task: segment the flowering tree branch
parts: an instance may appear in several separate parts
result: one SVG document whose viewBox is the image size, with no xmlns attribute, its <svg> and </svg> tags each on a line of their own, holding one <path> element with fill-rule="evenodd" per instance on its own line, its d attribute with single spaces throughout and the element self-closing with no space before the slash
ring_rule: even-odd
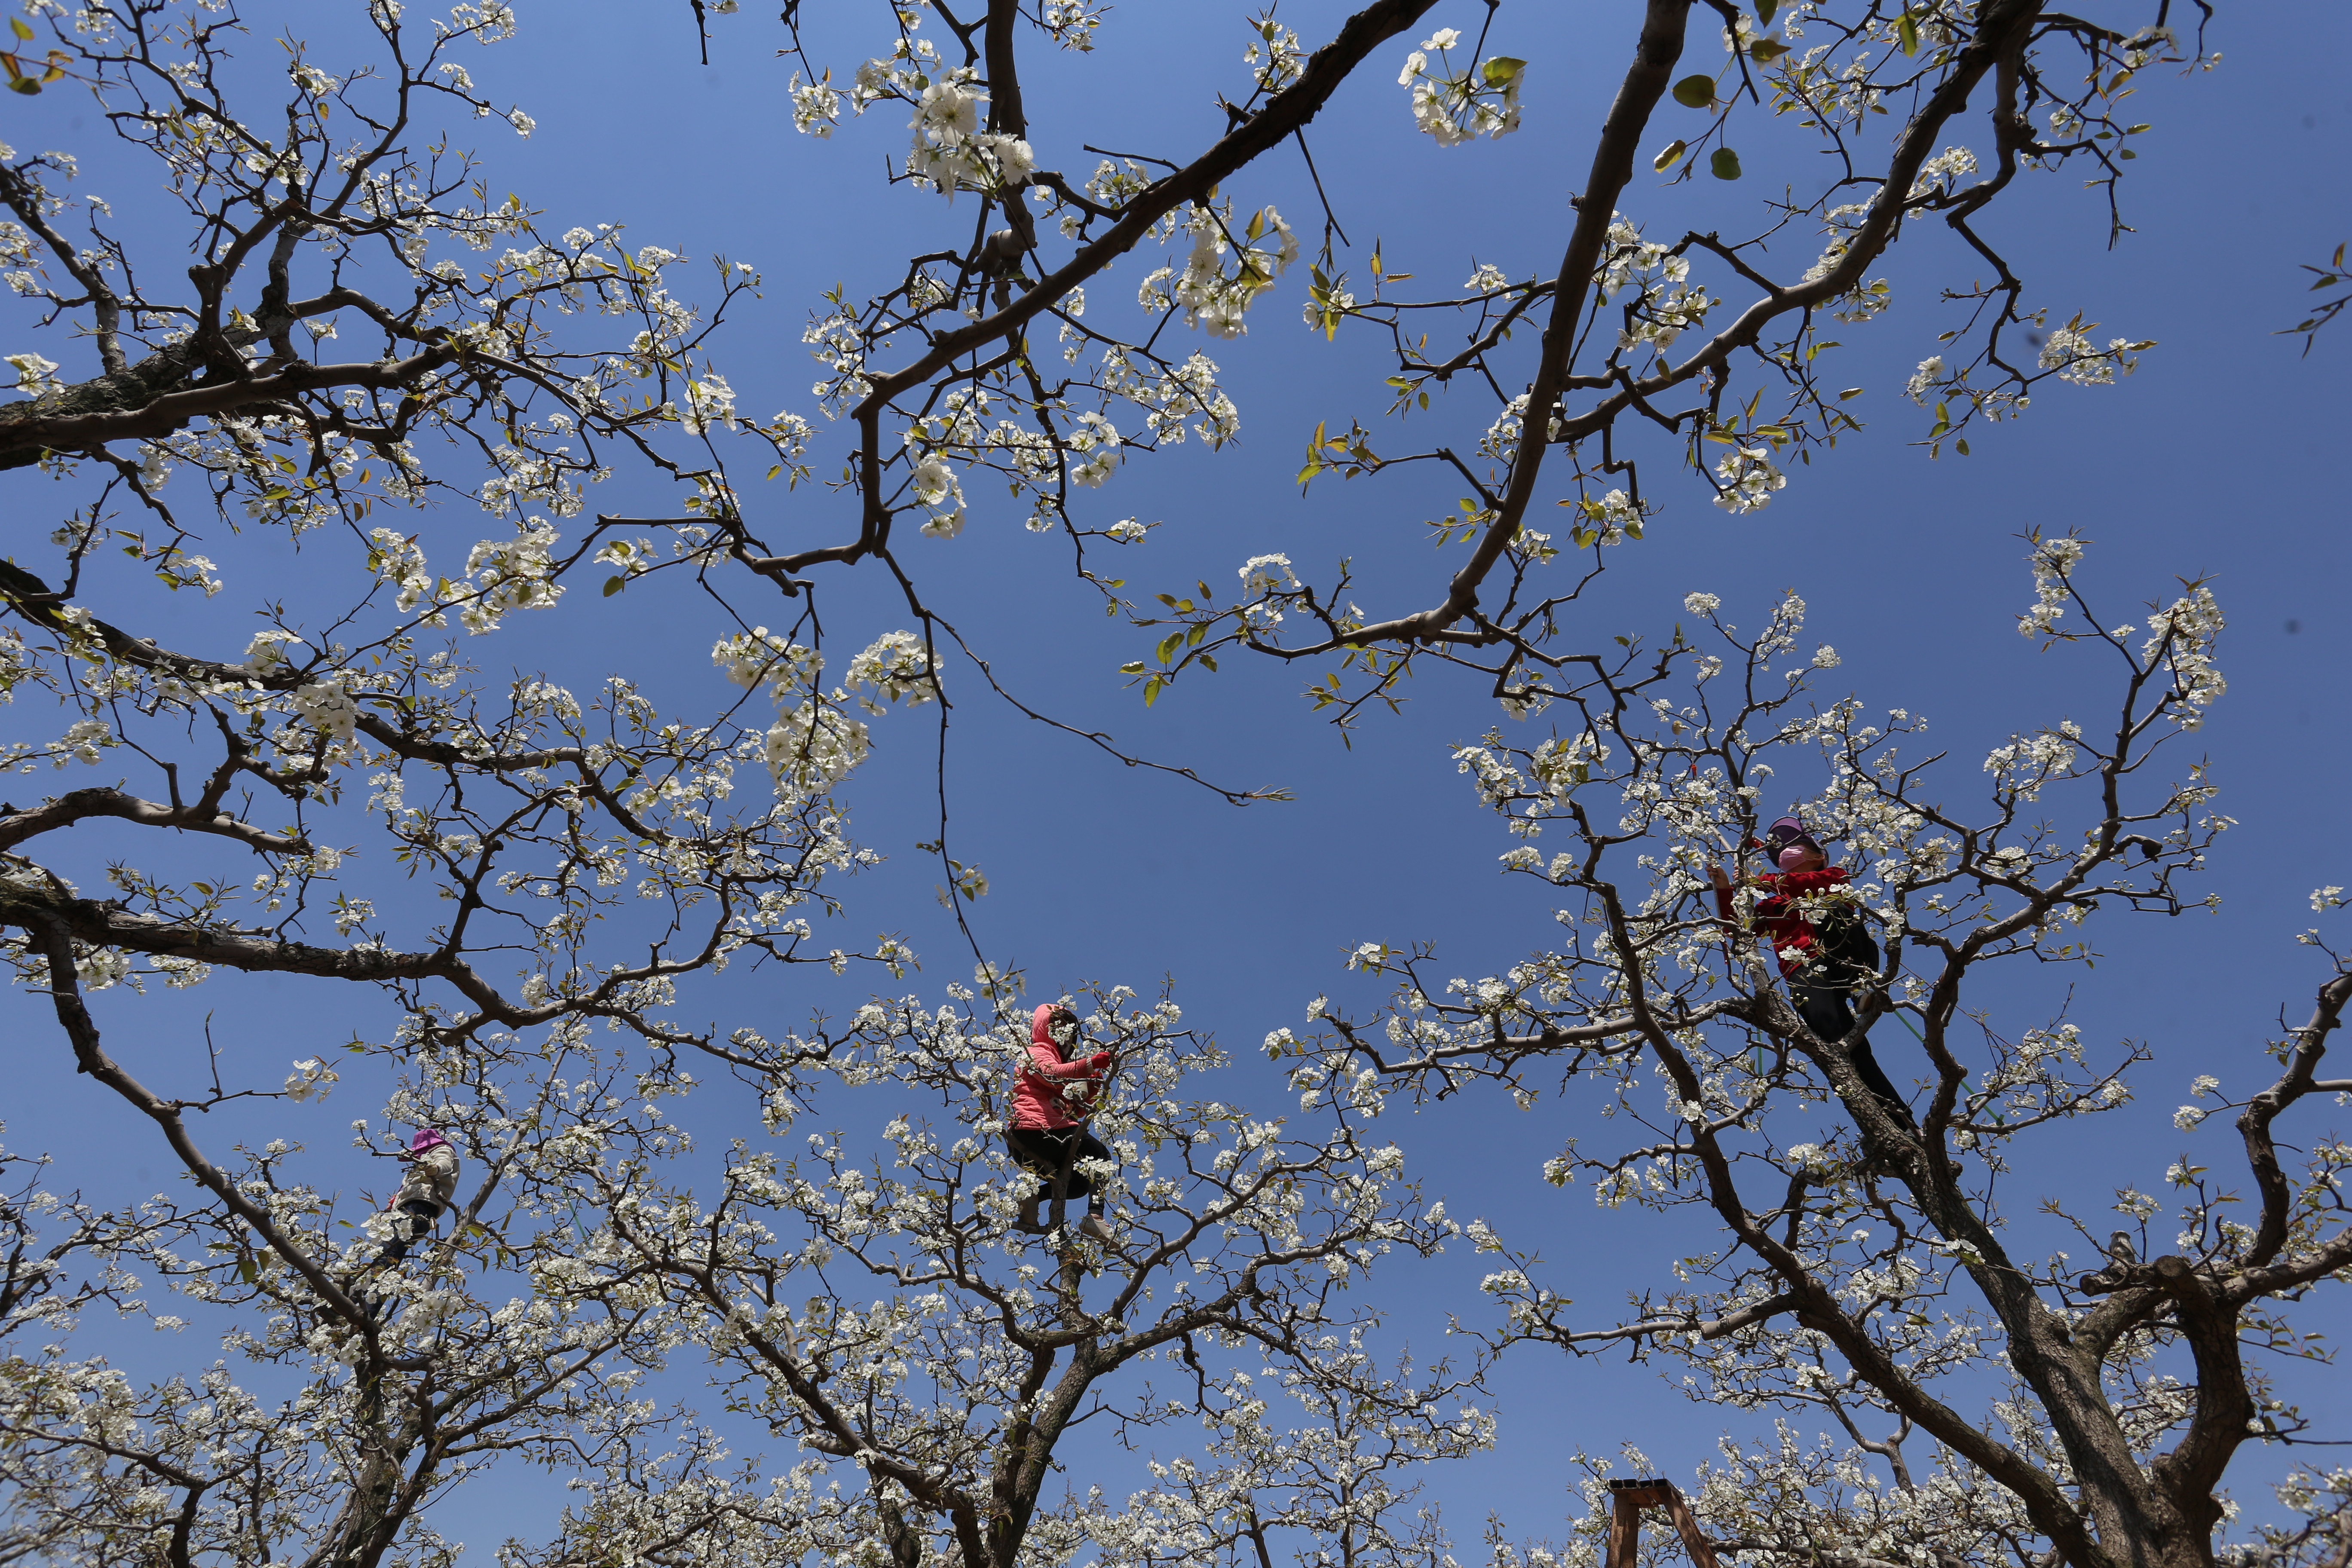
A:
<svg viewBox="0 0 2352 1568">
<path fill-rule="evenodd" d="M 2104 1268 L 2075 1275 L 2062 1245 L 2038 1258 L 1990 1195 L 2013 1143 L 2124 1103 L 2139 1047 L 2095 1065 L 2072 1021 L 2003 1031 L 1975 996 L 2004 960 L 2075 964 L 2095 956 L 2082 929 L 2107 907 L 2176 913 L 2197 905 L 2181 888 L 2230 820 L 2212 812 L 2201 763 L 2163 784 L 2153 762 L 2225 689 L 2211 654 L 2221 616 L 2201 584 L 2131 627 L 2101 617 L 2075 585 L 2081 542 L 2035 540 L 2036 599 L 2020 630 L 2113 661 L 2120 697 L 2104 732 L 2062 719 L 1990 753 L 1990 810 L 1958 811 L 1938 794 L 1932 763 L 1897 752 L 1924 724 L 1900 709 L 1873 726 L 1852 700 L 1804 708 L 1806 685 L 1838 661 L 1830 648 L 1774 673 L 1799 644 L 1802 605 L 1791 596 L 1752 640 L 1721 620 L 1713 595 L 1689 600 L 1723 649 L 1681 640 L 1546 689 L 1570 721 L 1534 750 L 1470 746 L 1456 760 L 1525 842 L 1503 861 L 1580 901 L 1569 946 L 1444 991 L 1423 978 L 1429 954 L 1368 943 L 1353 966 L 1399 979 L 1384 1017 L 1359 1021 L 1319 1001 L 1320 1043 L 1279 1031 L 1267 1044 L 1310 1097 L 1375 1108 L 1386 1093 L 1456 1092 L 1488 1079 L 1530 1101 L 1536 1073 L 1559 1067 L 1564 1087 L 1605 1089 L 1635 1139 L 1605 1154 L 1570 1145 L 1547 1169 L 1557 1183 L 1590 1176 L 1603 1205 L 1700 1211 L 1722 1238 L 1697 1283 L 1643 1297 L 1630 1320 L 1580 1325 L 1533 1257 L 1474 1226 L 1507 1266 L 1486 1281 L 1508 1315 L 1492 1342 L 1546 1342 L 1580 1354 L 1617 1344 L 1685 1363 L 1696 1396 L 1747 1407 L 1822 1408 L 1894 1468 L 1906 1500 L 1892 1515 L 1809 1502 L 1803 1531 L 1748 1525 L 1758 1465 L 1805 1493 L 1815 1486 L 1794 1458 L 1737 1452 L 1735 1471 L 1704 1478 L 1700 1515 L 1764 1561 L 1906 1538 L 1967 1562 L 2002 1539 L 2075 1565 L 2212 1562 L 2224 1472 L 2244 1443 L 2302 1426 L 2257 1355 L 2302 1357 L 2284 1306 L 2352 1262 L 2337 1179 L 2349 1153 L 2333 1139 L 2311 1143 L 2299 1176 L 2283 1169 L 2273 1124 L 2322 1089 L 2319 1064 L 2352 991 L 2352 972 L 2332 958 L 2310 1021 L 2277 1045 L 2278 1079 L 2244 1101 L 2238 1131 L 2263 1205 L 2257 1225 L 2223 1217 L 2231 1200 L 2185 1157 L 2173 1166 L 2184 1251 L 2149 1257 L 2140 1239 L 2158 1203 L 2126 1186 Z M 1783 914 L 1749 914 L 1761 892 L 1726 882 L 1727 919 L 1702 872 L 1739 859 L 1770 815 L 1767 782 L 1807 752 L 1827 764 L 1828 788 L 1791 805 L 1822 842 L 1843 841 L 1853 868 L 1797 893 L 1810 931 L 1858 921 L 1877 934 L 1840 1025 L 1820 1011 L 1821 952 L 1790 944 Z M 1901 1443 L 1915 1430 L 1940 1444 L 1939 1466 L 1997 1483 L 1966 1503 L 1912 1477 Z M 1962 1408 L 1952 1379 L 1996 1354 L 2015 1379 L 1999 1423 Z M 1900 1422 L 1897 1437 L 1864 1439 L 1858 1421 L 1875 1409 Z M 2095 1236 L 2080 1207 L 2053 1207 L 2062 1231 Z M 1550 827 L 1570 841 L 1546 863 L 1533 841 Z M 2210 1113 L 2192 1104 L 2176 1121 L 2189 1131 Z"/>
<path fill-rule="evenodd" d="M 1393 346 L 1392 416 L 1442 417 L 1433 398 L 1475 382 L 1502 405 L 1482 438 L 1401 452 L 1358 423 L 1317 428 L 1300 480 L 1434 461 L 1462 473 L 1462 516 L 1433 527 L 1470 551 L 1423 609 L 1370 616 L 1349 602 L 1349 570 L 1318 585 L 1272 552 L 1244 564 L 1240 595 L 1160 594 L 1168 613 L 1138 608 L 1087 563 L 1090 542 L 1136 543 L 1150 524 L 1092 525 L 1070 512 L 1075 490 L 1106 485 L 1128 454 L 1197 435 L 1222 445 L 1238 423 L 1203 354 L 1179 363 L 1159 345 L 1175 317 L 1220 339 L 1242 336 L 1248 309 L 1288 267 L 1297 247 L 1271 207 L 1244 221 L 1221 193 L 1304 128 L 1381 42 L 1420 23 L 1422 5 L 1369 5 L 1313 52 L 1269 16 L 1254 24 L 1252 96 L 1232 106 L 1227 134 L 1190 163 L 1110 156 L 1084 185 L 1038 162 L 1017 76 L 1024 28 L 1003 5 L 929 37 L 894 14 L 891 52 L 866 60 L 845 88 L 793 37 L 795 120 L 821 138 L 883 102 L 907 105 L 915 136 L 899 181 L 981 203 L 969 241 L 911 259 L 905 277 L 856 310 L 836 299 L 804 335 L 828 373 L 819 397 L 856 429 L 849 479 L 861 514 L 854 539 L 782 552 L 756 543 L 737 500 L 738 558 L 793 593 L 805 570 L 887 553 L 919 617 L 919 572 L 892 542 L 893 519 L 914 512 L 927 535 L 953 539 L 966 526 L 965 472 L 995 471 L 1030 505 L 1029 528 L 1067 532 L 1082 575 L 1160 643 L 1124 669 L 1150 699 L 1228 649 L 1340 662 L 1309 694 L 1343 722 L 1401 679 L 1416 653 L 1470 665 L 1507 693 L 1525 671 L 1586 657 L 1557 647 L 1567 606 L 1663 503 L 1643 498 L 1634 421 L 1664 433 L 1735 513 L 1768 505 L 1791 447 L 1807 460 L 1863 426 L 1816 379 L 1824 316 L 1857 323 L 1884 314 L 1892 293 L 1871 270 L 1916 220 L 1937 216 L 1995 284 L 1946 290 L 1967 319 L 1938 341 L 1982 342 L 1970 363 L 1933 355 L 1906 392 L 1937 415 L 1925 446 L 1965 453 L 1971 422 L 2013 416 L 2044 379 L 2099 384 L 2128 373 L 2142 342 L 2095 342 L 2079 315 L 2056 329 L 1974 225 L 2024 172 L 2090 163 L 2111 206 L 2136 126 L 2114 119 L 2130 80 L 2178 44 L 2165 18 L 2129 35 L 2013 0 L 1985 5 L 1815 7 L 1781 20 L 1722 5 L 1727 69 L 1676 78 L 1690 26 L 1684 0 L 1648 5 L 1627 74 L 1599 123 L 1559 268 L 1516 281 L 1489 264 L 1454 297 L 1408 299 L 1375 247 L 1370 300 L 1358 300 L 1328 242 L 1303 313 L 1324 334 L 1370 327 Z M 1663 115 L 1704 109 L 1706 130 L 1674 138 L 1652 163 L 1679 182 L 1706 156 L 1716 178 L 1740 178 L 1741 98 L 1821 142 L 1829 171 L 1808 194 L 1766 203 L 1752 238 L 1692 232 L 1671 245 L 1648 240 L 1628 213 L 1637 155 Z M 1408 58 L 1401 78 L 1420 128 L 1452 146 L 1515 130 L 1528 63 L 1489 49 L 1494 8 L 1475 42 L 1441 27 Z M 1192 237 L 1192 256 L 1144 279 L 1141 327 L 1128 331 L 1086 297 L 1111 263 L 1147 239 Z M 1026 36 L 1089 51 L 1099 17 L 1074 5 L 1039 12 Z M 1553 452 L 1567 465 L 1568 545 L 1531 521 Z M 1804 222 L 1819 223 L 1827 247 L 1801 278 L 1772 266 L 1766 252 Z M 1707 329 L 1719 300 L 1692 276 L 1693 261 L 1715 262 L 1754 298 L 1726 324 Z M 1985 104 L 1992 164 L 1950 144 L 1974 100 Z M 1432 352 L 1429 312 L 1472 317 L 1461 349 Z M 1570 551 L 1591 552 L 1587 574 L 1547 590 L 1543 567 Z M 1051 321 L 1066 366 L 1056 380 L 1033 332 Z M 1545 325 L 1531 357 L 1509 339 L 1540 305 Z M 1038 232 L 1033 203 L 1060 219 L 1066 255 Z M 1892 101 L 1910 108 L 1891 139 L 1870 134 Z M 1130 437 L 1112 421 L 1120 404 L 1141 411 L 1147 434 Z M 2019 333 L 2041 350 L 2030 369 L 2014 361 Z M 1674 358 L 1677 336 L 1704 331 L 1696 346 Z M 1280 630 L 1287 615 L 1307 616 L 1305 636 Z"/>
</svg>

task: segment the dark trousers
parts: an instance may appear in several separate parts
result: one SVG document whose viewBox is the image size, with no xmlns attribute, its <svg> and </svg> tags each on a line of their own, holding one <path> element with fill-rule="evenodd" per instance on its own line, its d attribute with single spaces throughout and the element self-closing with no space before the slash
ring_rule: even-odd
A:
<svg viewBox="0 0 2352 1568">
<path fill-rule="evenodd" d="M 1866 933 L 1853 930 L 1825 947 L 1816 963 L 1789 980 L 1790 991 L 1799 1015 L 1811 1032 L 1826 1041 L 1844 1041 L 1855 1026 L 1851 999 L 1853 990 L 1868 982 L 1880 964 L 1878 948 Z M 1910 1108 L 1877 1063 L 1866 1036 L 1853 1038 L 1849 1048 L 1857 1075 L 1899 1121 L 1916 1131 L 1916 1123 Z"/>
<path fill-rule="evenodd" d="M 428 1235 L 442 1211 L 441 1205 L 421 1199 L 409 1199 L 401 1202 L 398 1211 L 405 1224 L 407 1235 L 397 1235 L 380 1250 L 376 1259 L 379 1264 L 403 1261 L 415 1242 Z"/>
<path fill-rule="evenodd" d="M 1017 1164 L 1048 1183 L 1050 1193 L 1057 1176 L 1067 1171 L 1066 1184 L 1059 1194 L 1067 1197 L 1093 1197 L 1092 1207 L 1098 1212 L 1103 1205 L 1087 1177 L 1075 1168 L 1076 1162 L 1091 1159 L 1112 1161 L 1112 1153 L 1103 1143 L 1082 1128 L 1073 1127 L 1056 1129 L 1007 1128 L 1006 1144 Z"/>
</svg>

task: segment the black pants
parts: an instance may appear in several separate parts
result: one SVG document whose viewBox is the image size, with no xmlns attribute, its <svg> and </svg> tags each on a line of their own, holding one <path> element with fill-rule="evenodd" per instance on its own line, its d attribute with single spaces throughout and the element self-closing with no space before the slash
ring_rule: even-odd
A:
<svg viewBox="0 0 2352 1568">
<path fill-rule="evenodd" d="M 405 1223 L 406 1235 L 396 1235 L 378 1254 L 376 1260 L 379 1264 L 403 1261 L 412 1245 L 428 1235 L 442 1212 L 442 1206 L 424 1199 L 407 1199 L 399 1204 L 400 1224 Z"/>
<path fill-rule="evenodd" d="M 1068 1197 L 1089 1197 L 1091 1212 L 1101 1212 L 1104 1204 L 1087 1176 L 1076 1168 L 1076 1163 L 1090 1159 L 1112 1161 L 1112 1153 L 1103 1143 L 1082 1128 L 1038 1129 L 1014 1127 L 1006 1129 L 1007 1146 L 1017 1164 L 1049 1184 L 1049 1194 L 1055 1178 L 1067 1169 L 1068 1173 L 1062 1195 Z"/>
<path fill-rule="evenodd" d="M 1798 1014 L 1811 1032 L 1826 1041 L 1843 1041 L 1854 1028 L 1851 999 L 1853 992 L 1874 977 L 1881 960 L 1875 942 L 1864 931 L 1850 928 L 1824 944 L 1817 962 L 1790 979 L 1790 988 Z M 1916 1131 L 1916 1123 L 1910 1108 L 1879 1067 L 1866 1036 L 1852 1040 L 1850 1050 L 1856 1074 L 1900 1122 Z"/>
</svg>

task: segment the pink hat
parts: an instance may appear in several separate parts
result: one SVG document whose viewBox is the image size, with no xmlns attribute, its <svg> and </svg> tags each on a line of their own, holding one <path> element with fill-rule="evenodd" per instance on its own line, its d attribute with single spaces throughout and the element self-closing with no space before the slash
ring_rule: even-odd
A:
<svg viewBox="0 0 2352 1568">
<path fill-rule="evenodd" d="M 447 1145 L 448 1141 L 436 1130 L 430 1128 L 420 1128 L 413 1136 L 410 1147 L 411 1153 L 421 1153 L 433 1147 Z"/>
<path fill-rule="evenodd" d="M 1771 823 L 1759 845 L 1772 862 L 1785 870 L 1800 863 L 1805 851 L 1825 853 L 1814 837 L 1805 829 L 1800 817 L 1789 815 Z"/>
</svg>

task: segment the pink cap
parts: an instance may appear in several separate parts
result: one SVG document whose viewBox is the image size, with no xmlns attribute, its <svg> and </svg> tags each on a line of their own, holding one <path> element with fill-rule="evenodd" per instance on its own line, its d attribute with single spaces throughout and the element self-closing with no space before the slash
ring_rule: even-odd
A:
<svg viewBox="0 0 2352 1568">
<path fill-rule="evenodd" d="M 410 1147 L 411 1153 L 421 1153 L 433 1147 L 447 1144 L 447 1140 L 435 1129 L 422 1128 L 414 1134 Z"/>
<path fill-rule="evenodd" d="M 1820 844 L 1804 827 L 1801 819 L 1793 815 L 1776 819 L 1769 827 L 1759 844 L 1772 863 L 1785 870 L 1793 869 L 1801 863 L 1806 852 L 1822 852 Z"/>
</svg>

